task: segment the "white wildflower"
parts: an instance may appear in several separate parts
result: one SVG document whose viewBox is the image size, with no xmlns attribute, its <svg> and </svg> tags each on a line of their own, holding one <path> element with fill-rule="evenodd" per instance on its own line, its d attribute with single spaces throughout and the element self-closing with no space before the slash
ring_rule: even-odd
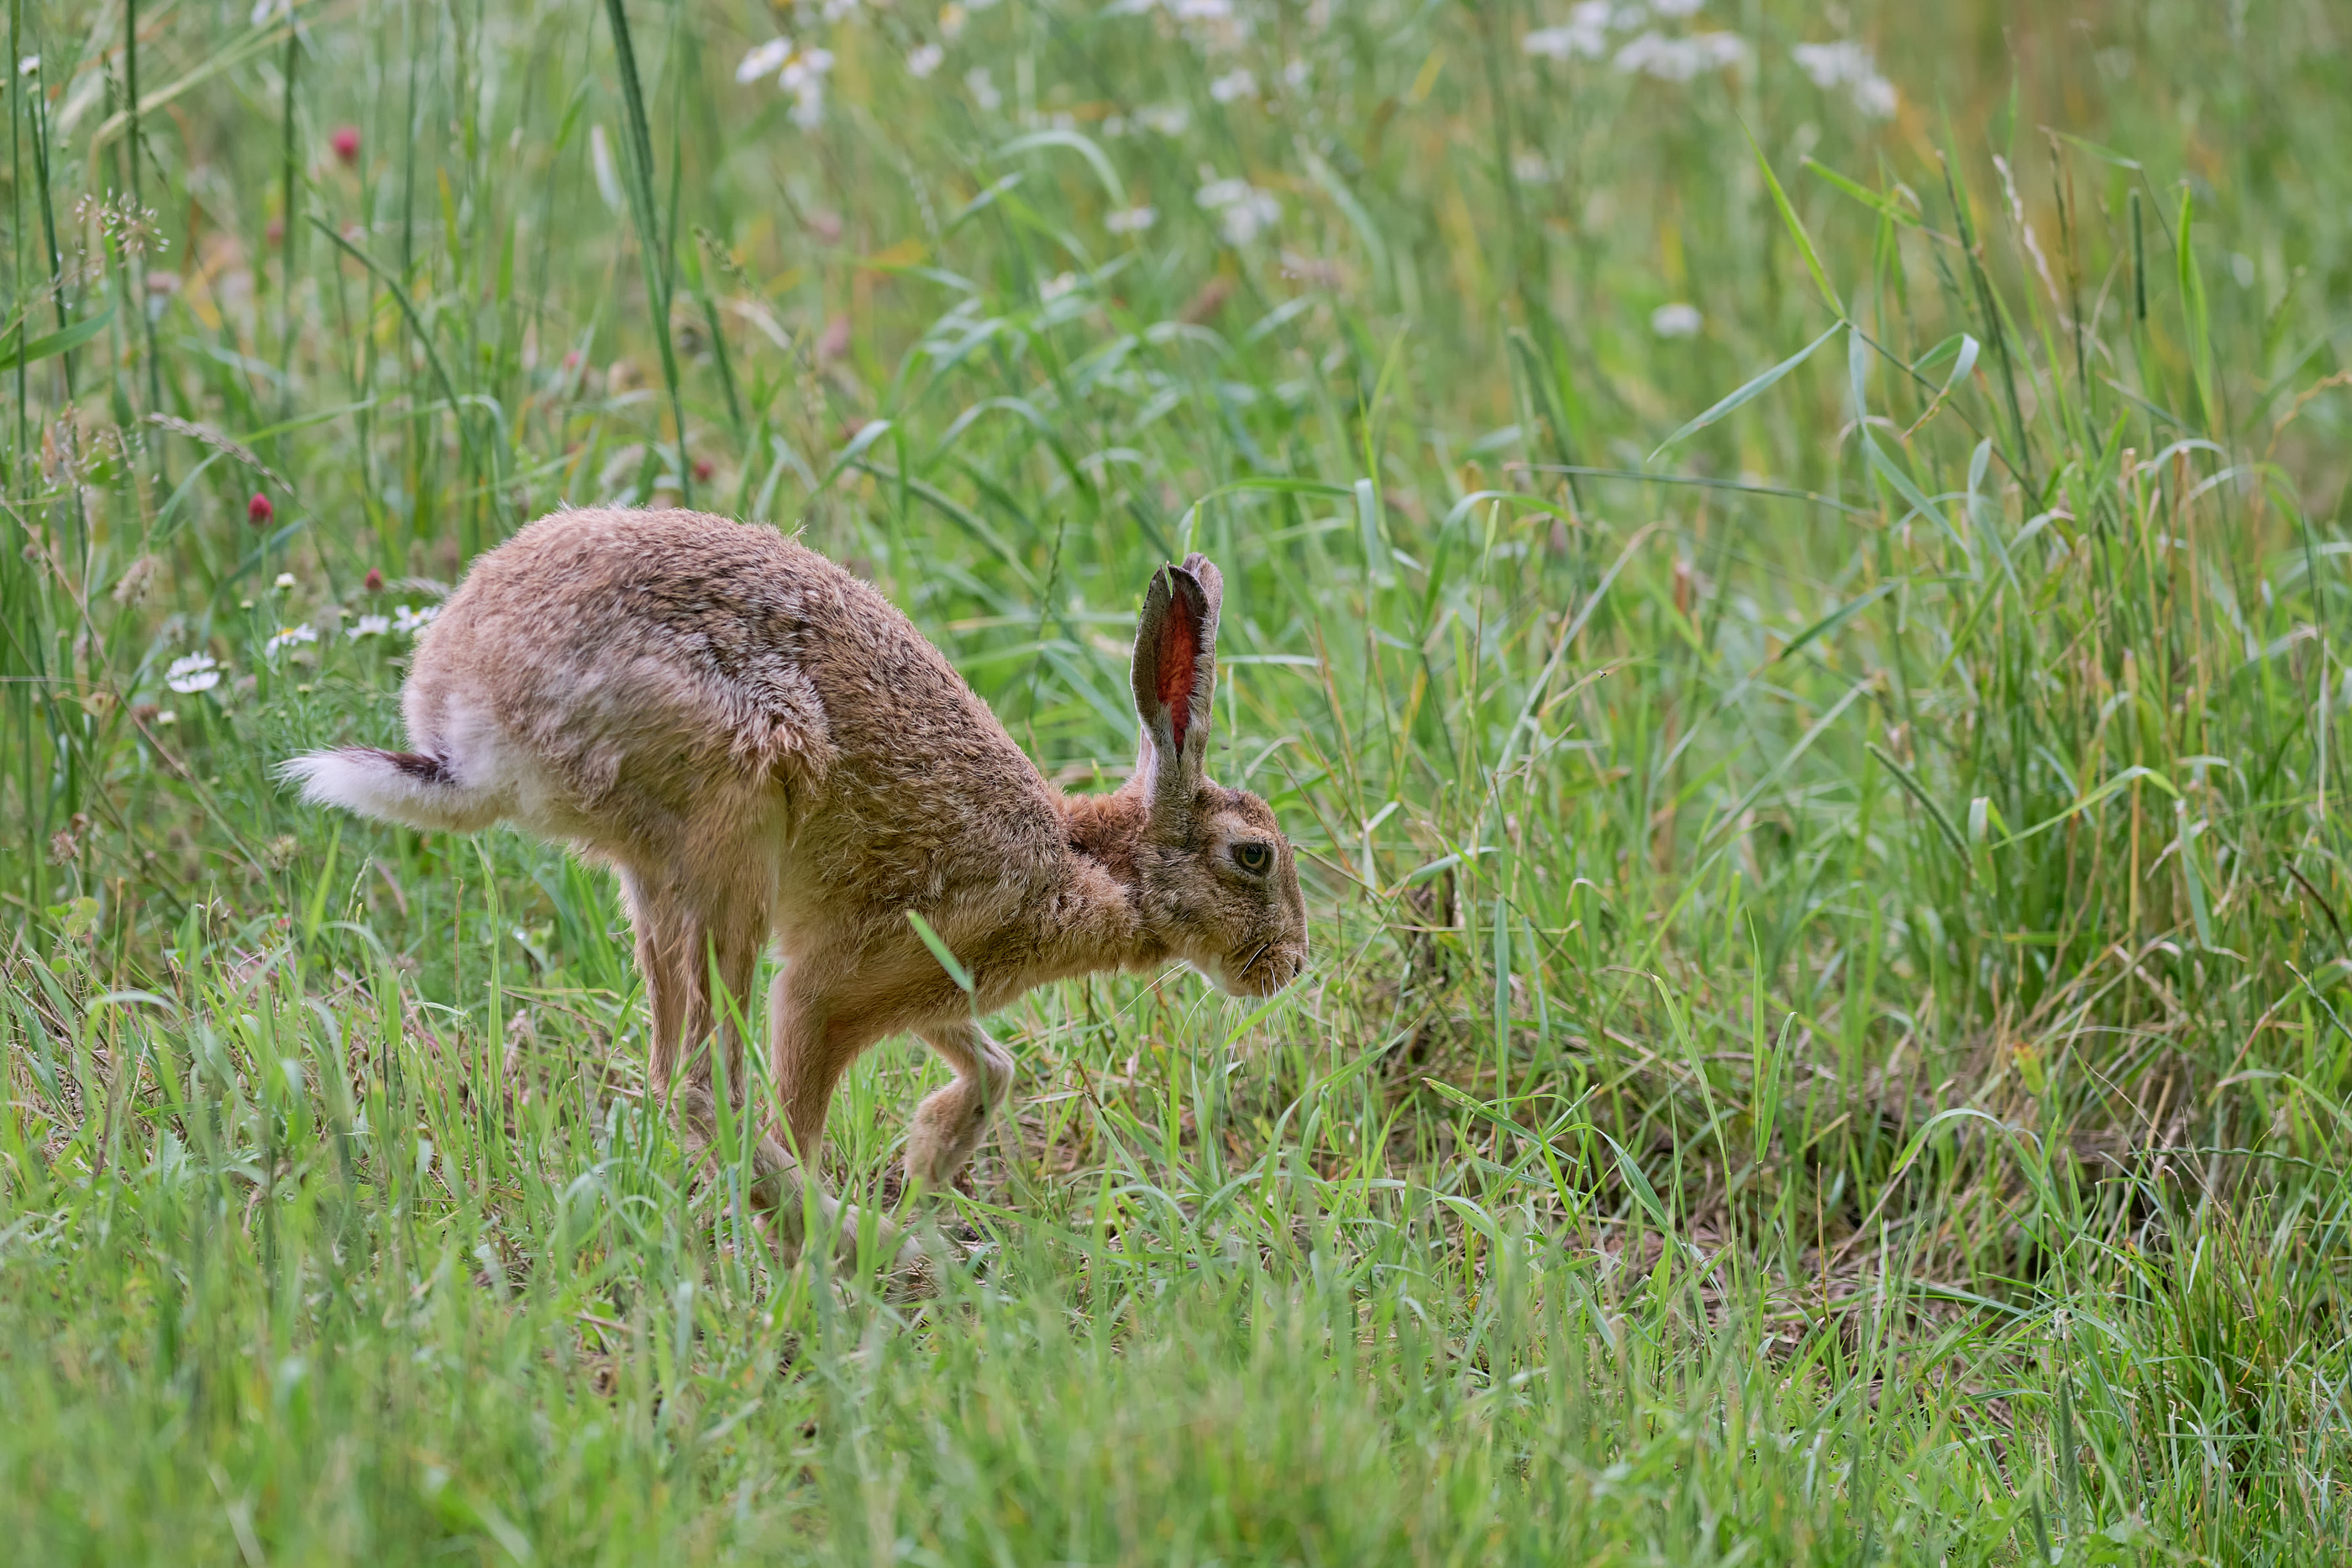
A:
<svg viewBox="0 0 2352 1568">
<path fill-rule="evenodd" d="M 17 68 L 20 77 L 29 78 L 38 74 L 41 59 L 37 54 L 24 56 L 18 62 Z"/>
<path fill-rule="evenodd" d="M 989 70 L 982 66 L 967 72 L 965 85 L 976 106 L 984 112 L 993 112 L 1001 107 L 1003 101 L 1001 93 L 994 85 Z"/>
<path fill-rule="evenodd" d="M 735 73 L 735 79 L 740 83 L 748 83 L 778 71 L 792 55 L 792 46 L 788 38 L 780 37 L 754 47 L 744 56 Z"/>
<path fill-rule="evenodd" d="M 1671 39 L 1654 31 L 1646 31 L 1622 47 L 1613 58 L 1613 67 L 1621 72 L 1646 74 L 1663 80 L 1687 82 L 1706 70 L 1726 68 L 1744 62 L 1750 51 L 1746 39 L 1727 32 L 1714 32 Z"/>
<path fill-rule="evenodd" d="M 949 4 L 940 10 L 939 16 L 939 26 L 942 37 L 952 42 L 962 33 L 969 20 L 966 6 L 959 4 Z"/>
<path fill-rule="evenodd" d="M 404 604 L 395 608 L 392 629 L 396 632 L 413 635 L 421 632 L 440 613 L 440 606 L 429 605 L 420 610 L 412 610 L 410 606 Z"/>
<path fill-rule="evenodd" d="M 1653 331 L 1661 338 L 1677 339 L 1696 336 L 1702 329 L 1704 319 L 1699 309 L 1687 302 L 1673 302 L 1659 307 L 1652 314 L 1650 321 Z"/>
<path fill-rule="evenodd" d="M 748 83 L 772 72 L 777 75 L 778 87 L 793 97 L 793 120 L 803 130 L 814 130 L 823 122 L 824 81 L 835 61 L 831 51 L 812 45 L 796 47 L 788 37 L 779 37 L 749 51 L 736 68 L 736 80 Z M 829 0 L 824 14 L 828 21 L 837 20 L 856 8 L 854 3 L 844 7 Z"/>
<path fill-rule="evenodd" d="M 217 685 L 222 677 L 222 672 L 215 660 L 207 653 L 198 653 L 176 659 L 167 667 L 165 684 L 173 692 L 188 695 L 207 691 Z"/>
<path fill-rule="evenodd" d="M 1744 37 L 1727 30 L 1694 35 L 1685 42 L 1700 53 L 1705 68 L 1727 68 L 1744 64 L 1752 55 L 1752 47 Z"/>
<path fill-rule="evenodd" d="M 1899 100 L 1894 85 L 1879 73 L 1872 52 L 1864 46 L 1850 39 L 1822 44 L 1798 44 L 1791 48 L 1792 58 L 1818 88 L 1827 90 L 1846 87 L 1858 109 L 1872 118 L 1890 118 L 1895 113 Z"/>
<path fill-rule="evenodd" d="M 1283 73 L 1283 79 L 1286 85 L 1294 90 L 1305 89 L 1312 79 L 1312 63 L 1304 57 L 1293 59 L 1286 64 Z"/>
<path fill-rule="evenodd" d="M 784 63 L 779 77 L 779 86 L 794 98 L 792 119 L 802 130 L 814 130 L 823 122 L 824 82 L 835 60 L 831 51 L 814 46 L 798 50 Z"/>
<path fill-rule="evenodd" d="M 1582 15 L 1597 8 L 1592 5 L 1580 5 L 1569 24 L 1532 30 L 1522 38 L 1522 50 L 1529 56 L 1564 61 L 1572 57 L 1599 60 L 1607 50 L 1607 5 L 1598 5 L 1601 16 L 1596 19 Z"/>
<path fill-rule="evenodd" d="M 813 47 L 799 51 L 784 64 L 779 77 L 780 85 L 787 91 L 797 91 L 820 82 L 830 73 L 835 58 L 831 51 L 822 47 Z"/>
<path fill-rule="evenodd" d="M 1071 293 L 1077 287 L 1078 280 L 1074 272 L 1066 271 L 1045 280 L 1040 287 L 1041 300 L 1049 304 Z"/>
<path fill-rule="evenodd" d="M 276 577 L 273 587 L 278 590 L 288 590 L 296 587 L 296 579 L 291 572 L 281 572 Z"/>
<path fill-rule="evenodd" d="M 263 650 L 265 656 L 274 656 L 281 648 L 291 645 L 313 643 L 317 641 L 318 633 L 315 628 L 307 624 L 283 627 L 265 643 Z"/>
<path fill-rule="evenodd" d="M 1104 226 L 1112 234 L 1126 234 L 1139 233 L 1149 229 L 1156 223 L 1157 212 L 1154 206 L 1143 204 L 1107 214 Z"/>
<path fill-rule="evenodd" d="M 624 209 L 625 200 L 608 140 L 603 126 L 592 125 L 589 134 L 590 155 L 594 179 L 602 198 L 610 210 L 617 214 Z"/>
<path fill-rule="evenodd" d="M 1857 68 L 1866 73 L 1875 68 L 1869 51 L 1852 40 L 1841 40 L 1824 44 L 1799 43 L 1791 47 L 1791 57 L 1817 87 L 1826 89 L 1843 85 Z"/>
<path fill-rule="evenodd" d="M 1186 106 L 1179 104 L 1143 107 L 1135 111 L 1133 119 L 1136 123 L 1167 137 L 1175 138 L 1183 136 L 1189 128 L 1190 111 Z"/>
<path fill-rule="evenodd" d="M 393 630 L 390 617 L 380 614 L 362 614 L 357 620 L 355 624 L 346 632 L 347 639 L 355 641 L 362 638 L 387 635 Z"/>
<path fill-rule="evenodd" d="M 1239 178 L 1212 180 L 1198 190 L 1195 199 L 1200 206 L 1219 214 L 1221 234 L 1228 244 L 1244 246 L 1278 221 L 1282 212 L 1277 198 Z"/>
<path fill-rule="evenodd" d="M 919 46 L 908 53 L 907 63 L 908 73 L 917 79 L 927 79 L 934 74 L 944 61 L 945 50 L 937 44 L 927 43 Z"/>
<path fill-rule="evenodd" d="M 1244 67 L 1211 81 L 1209 91 L 1218 103 L 1230 103 L 1243 98 L 1256 96 L 1257 85 L 1254 74 Z"/>
<path fill-rule="evenodd" d="M 154 722 L 159 727 L 168 727 L 177 724 L 177 711 L 171 709 L 163 709 L 157 713 Z"/>
</svg>

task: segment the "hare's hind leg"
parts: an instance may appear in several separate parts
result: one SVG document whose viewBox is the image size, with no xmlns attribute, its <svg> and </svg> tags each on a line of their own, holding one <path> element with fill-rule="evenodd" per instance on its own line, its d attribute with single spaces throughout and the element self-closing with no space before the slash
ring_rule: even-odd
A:
<svg viewBox="0 0 2352 1568">
<path fill-rule="evenodd" d="M 766 932 L 766 910 L 746 889 L 690 898 L 670 882 L 624 866 L 620 878 L 635 936 L 639 966 L 647 989 L 652 1038 L 647 1078 L 674 1116 L 683 1142 L 698 1159 L 709 1157 L 719 1129 L 712 1055 L 702 1048 L 715 1020 L 730 1104 L 760 1124 L 765 1113 L 747 1092 L 741 1021 L 749 1004 L 760 949 Z M 751 1149 L 751 1202 L 772 1217 L 787 1257 L 798 1252 L 804 1207 L 803 1166 L 771 1134 L 762 1133 Z M 819 1189 L 814 1196 L 820 1218 L 830 1223 L 838 1206 Z M 720 992 L 711 989 L 714 970 Z"/>
<path fill-rule="evenodd" d="M 910 1186 L 938 1188 L 950 1185 L 966 1166 L 984 1136 L 991 1118 L 1008 1098 L 1015 1069 L 1013 1059 L 972 1021 L 959 1020 L 922 1031 L 921 1038 L 955 1071 L 955 1079 L 920 1102 L 908 1128 L 906 1174 Z"/>
<path fill-rule="evenodd" d="M 743 1103 L 743 1043 L 741 1028 L 764 928 L 764 912 L 747 890 L 680 885 L 677 879 L 623 866 L 620 879 L 635 937 L 636 956 L 647 992 L 651 1028 L 648 1081 L 666 1102 L 678 1090 L 695 1086 L 709 1089 L 714 1075 L 713 1059 L 702 1048 L 716 1021 L 730 1102 Z M 713 970 L 724 996 L 712 991 Z"/>
</svg>

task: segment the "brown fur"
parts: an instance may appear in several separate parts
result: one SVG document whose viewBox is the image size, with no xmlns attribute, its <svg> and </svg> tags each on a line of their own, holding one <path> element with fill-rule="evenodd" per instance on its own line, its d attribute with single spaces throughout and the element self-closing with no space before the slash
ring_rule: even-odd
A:
<svg viewBox="0 0 2352 1568">
<path fill-rule="evenodd" d="M 1295 977 L 1306 960 L 1305 918 L 1292 852 L 1263 800 L 1204 779 L 1221 578 L 1202 556 L 1154 573 L 1139 632 L 1131 680 L 1145 736 L 1136 775 L 1111 795 L 1065 798 L 1044 779 L 940 653 L 871 587 L 774 531 L 681 511 L 590 510 L 550 515 L 480 560 L 421 641 L 403 695 L 412 754 L 351 747 L 289 762 L 310 797 L 417 825 L 463 830 L 509 819 L 617 868 L 651 1009 L 652 1070 L 698 1147 L 713 1132 L 712 1063 L 697 1048 L 726 1012 L 710 991 L 711 972 L 740 1007 L 770 939 L 785 960 L 770 995 L 770 1047 L 784 1131 L 800 1163 L 814 1160 L 838 1076 L 866 1047 L 897 1031 L 919 1035 L 957 1074 L 919 1106 L 908 1137 L 908 1175 L 917 1185 L 950 1182 L 971 1156 L 1009 1087 L 1013 1062 L 973 1021 L 1054 978 L 1188 960 L 1234 990 L 1267 995 Z M 796 1161 L 771 1137 L 761 1144 L 761 1198 L 789 1223 L 798 1211 Z M 919 912 L 974 977 L 969 1002 L 908 923 Z M 717 1031 L 728 1085 L 740 1092 L 743 1040 L 728 1025 Z"/>
</svg>

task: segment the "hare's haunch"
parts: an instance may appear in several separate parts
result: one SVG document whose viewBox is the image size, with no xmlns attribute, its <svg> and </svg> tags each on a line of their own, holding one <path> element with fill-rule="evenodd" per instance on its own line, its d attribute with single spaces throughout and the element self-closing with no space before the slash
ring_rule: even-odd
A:
<svg viewBox="0 0 2352 1568">
<path fill-rule="evenodd" d="M 588 510 L 545 517 L 481 559 L 420 641 L 403 694 L 410 751 L 346 747 L 287 762 L 306 799 L 422 828 L 464 831 L 506 820 L 615 866 L 632 922 L 651 1011 L 652 1071 L 697 1148 L 717 1125 L 709 1038 L 715 1031 L 730 1093 L 744 1084 L 740 1017 L 762 946 L 772 938 L 784 963 L 770 995 L 770 1051 L 791 1149 L 763 1137 L 759 1196 L 790 1231 L 802 1212 L 796 1172 L 815 1156 L 837 1077 L 870 1044 L 898 1031 L 919 1034 L 957 1074 L 918 1107 L 907 1141 L 910 1181 L 943 1185 L 963 1168 L 1008 1090 L 1014 1064 L 973 1020 L 1053 978 L 1187 960 L 1232 991 L 1265 995 L 1291 981 L 1306 962 L 1307 928 L 1292 850 L 1263 800 L 1204 777 L 1222 578 L 1203 556 L 1154 572 L 1138 628 L 1131 682 L 1143 737 L 1135 774 L 1110 795 L 1065 797 L 1043 778 L 940 652 L 870 586 L 772 530 L 682 511 Z M 907 912 L 919 913 L 971 974 L 968 999 L 913 930 Z"/>
</svg>

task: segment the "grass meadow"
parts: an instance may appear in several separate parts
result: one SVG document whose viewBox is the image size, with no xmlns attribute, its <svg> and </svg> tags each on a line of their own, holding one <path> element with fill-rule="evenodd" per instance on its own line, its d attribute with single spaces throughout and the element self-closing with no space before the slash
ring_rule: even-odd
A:
<svg viewBox="0 0 2352 1568">
<path fill-rule="evenodd" d="M 11 0 L 0 632 L 0 1530 L 18 1563 L 2314 1563 L 2352 1553 L 2348 1317 L 2352 632 L 2352 16 L 2328 0 L 2080 0 L 2074 5 L 1223 0 L 545 4 L 536 0 Z M 297 807 L 269 770 L 303 747 L 395 739 L 405 650 L 470 557 L 560 504 L 684 505 L 776 524 L 873 580 L 952 656 L 1042 768 L 1074 788 L 1122 778 L 1135 747 L 1123 661 L 1150 567 L 1203 549 L 1227 580 L 1213 773 L 1266 795 L 1300 846 L 1317 953 L 1290 991 L 1241 1004 L 1187 973 L 1049 987 L 994 1021 L 1024 1076 L 967 1184 L 924 1218 L 961 1258 L 932 1301 L 895 1301 L 856 1270 L 780 1266 L 721 1169 L 683 1160 L 644 1082 L 641 994 L 610 881 L 518 834 L 418 835 Z M 835 1190 L 889 1206 L 906 1113 L 942 1070 L 894 1042 L 852 1074 L 824 1159 Z"/>
</svg>

